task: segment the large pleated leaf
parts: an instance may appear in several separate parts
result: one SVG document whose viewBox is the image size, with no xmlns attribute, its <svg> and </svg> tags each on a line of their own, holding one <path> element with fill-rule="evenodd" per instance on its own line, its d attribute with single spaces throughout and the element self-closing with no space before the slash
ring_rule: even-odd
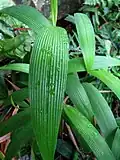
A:
<svg viewBox="0 0 120 160">
<path fill-rule="evenodd" d="M 56 26 L 57 19 L 58 11 L 58 0 L 51 0 L 51 14 L 53 26 Z"/>
<path fill-rule="evenodd" d="M 107 159 L 111 160 L 115 160 L 115 159 L 110 149 L 107 144 L 103 138 L 96 129 L 88 120 L 88 119 L 81 114 L 77 109 L 70 107 L 65 107 L 64 110 L 65 118 L 71 127 L 73 127 L 73 128 L 77 133 L 78 134 L 82 137 L 91 149 L 95 155 L 98 160 L 107 160 Z"/>
<path fill-rule="evenodd" d="M 115 76 L 113 74 L 106 70 L 99 70 L 97 71 L 90 71 L 90 75 L 91 74 L 96 77 L 98 78 L 108 86 L 116 95 L 120 100 L 120 89 L 119 91 L 120 85 L 120 80 Z"/>
<path fill-rule="evenodd" d="M 62 105 L 64 96 L 64 92 L 66 87 L 67 72 L 68 60 L 68 38 L 65 30 L 61 28 L 53 27 L 49 27 L 51 28 L 41 30 L 42 34 L 38 35 L 33 48 L 30 64 L 30 72 L 29 76 L 30 82 L 29 84 L 32 113 L 32 120 L 33 126 L 37 141 L 39 145 L 40 151 L 43 158 L 43 160 L 53 160 L 55 151 L 59 126 L 62 110 Z"/>
<path fill-rule="evenodd" d="M 111 110 L 106 101 L 102 95 L 93 85 L 88 83 L 84 83 L 83 86 L 84 87 L 87 94 L 89 98 L 90 102 L 92 106 L 92 109 L 94 113 L 96 120 L 105 138 L 113 132 L 117 128 L 117 124 Z"/>
<path fill-rule="evenodd" d="M 5 121 L 0 123 L 0 137 L 3 136 L 8 133 L 11 132 L 15 131 L 16 129 L 21 127 L 25 125 L 26 124 L 31 121 L 30 112 L 30 110 L 28 109 L 26 110 L 21 112 L 13 116 L 7 120 L 5 120 Z"/>
<path fill-rule="evenodd" d="M 68 95 L 72 101 L 73 103 L 81 113 L 85 116 L 92 122 L 93 118 L 93 114 L 90 102 L 86 93 L 81 83 L 80 83 L 78 75 L 75 73 L 70 73 L 72 74 L 68 74 L 67 79 L 66 91 Z"/>
<path fill-rule="evenodd" d="M 77 30 L 78 38 L 80 46 L 81 49 L 83 54 L 85 65 L 87 70 L 90 70 L 91 69 L 94 62 L 95 50 L 95 36 L 94 32 L 93 27 L 90 20 L 87 15 L 80 13 L 76 13 L 75 15 L 74 13 L 75 21 L 76 28 Z"/>
<path fill-rule="evenodd" d="M 12 70 L 26 73 L 29 73 L 29 64 L 21 63 L 12 63 L 14 64 L 10 64 L 0 67 L 0 70 Z"/>
<path fill-rule="evenodd" d="M 33 29 L 34 32 L 40 32 L 41 27 L 47 26 L 51 26 L 50 22 L 41 14 L 43 13 L 41 13 L 34 8 L 26 5 L 17 5 L 19 6 L 14 6 L 6 8 L 0 11 L 0 13 L 10 14 L 8 15 L 12 16 L 22 22 L 28 26 L 32 29 Z"/>
<path fill-rule="evenodd" d="M 120 158 L 120 130 L 119 127 L 116 131 L 112 145 L 112 151 L 116 159 L 117 160 L 119 160 Z"/>
<path fill-rule="evenodd" d="M 7 149 L 5 157 L 5 160 L 11 160 L 15 155 L 16 157 L 17 152 L 21 150 L 19 149 L 24 145 L 31 141 L 34 136 L 30 121 L 29 120 L 27 125 L 26 123 L 23 127 L 19 128 L 13 132 L 11 137 L 11 141 L 8 146 Z"/>
</svg>

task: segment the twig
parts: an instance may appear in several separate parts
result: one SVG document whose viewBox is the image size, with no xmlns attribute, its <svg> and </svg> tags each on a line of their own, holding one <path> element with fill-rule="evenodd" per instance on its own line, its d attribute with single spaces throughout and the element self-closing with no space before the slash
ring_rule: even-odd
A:
<svg viewBox="0 0 120 160">
<path fill-rule="evenodd" d="M 70 126 L 66 123 L 64 124 L 66 125 L 70 138 L 72 141 L 78 153 L 79 152 L 80 154 L 80 151 L 76 141 L 73 134 L 71 129 Z"/>
</svg>

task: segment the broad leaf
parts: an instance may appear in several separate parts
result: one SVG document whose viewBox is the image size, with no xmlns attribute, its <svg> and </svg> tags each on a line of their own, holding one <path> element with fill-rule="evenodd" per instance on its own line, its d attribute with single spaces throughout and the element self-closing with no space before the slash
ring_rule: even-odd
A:
<svg viewBox="0 0 120 160">
<path fill-rule="evenodd" d="M 34 45 L 33 48 L 30 64 L 29 82 L 30 96 L 31 105 L 32 111 L 32 122 L 37 142 L 38 142 L 40 151 L 43 159 L 46 160 L 46 159 L 53 160 L 57 141 L 57 137 L 62 110 L 62 106 L 64 95 L 64 93 L 66 86 L 68 59 L 68 39 L 66 31 L 64 29 L 55 27 L 50 27 L 50 28 L 41 30 L 42 34 L 38 35 Z"/>
</svg>

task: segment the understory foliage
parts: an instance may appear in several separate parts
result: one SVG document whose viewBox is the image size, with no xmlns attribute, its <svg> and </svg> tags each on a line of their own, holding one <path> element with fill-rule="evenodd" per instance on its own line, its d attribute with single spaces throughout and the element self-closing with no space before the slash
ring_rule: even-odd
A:
<svg viewBox="0 0 120 160">
<path fill-rule="evenodd" d="M 120 55 L 120 0 L 85 0 L 77 12 L 72 15 L 67 15 L 63 21 L 67 26 L 63 28 L 57 25 L 58 5 L 57 0 L 51 0 L 51 17 L 47 19 L 41 12 L 34 8 L 27 5 L 16 5 L 11 1 L 10 5 L 4 1 L 0 2 L 0 81 L 0 160 L 5 160 L 18 159 L 27 156 L 33 160 L 60 160 L 64 159 L 75 160 L 90 160 L 94 159 L 103 160 L 120 160 L 120 128 L 120 116 L 119 109 L 120 105 L 119 101 L 120 97 Z"/>
</svg>

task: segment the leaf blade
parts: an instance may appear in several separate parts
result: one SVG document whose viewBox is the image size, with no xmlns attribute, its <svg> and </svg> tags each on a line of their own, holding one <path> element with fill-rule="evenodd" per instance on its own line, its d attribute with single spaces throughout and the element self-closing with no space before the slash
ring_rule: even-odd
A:
<svg viewBox="0 0 120 160">
<path fill-rule="evenodd" d="M 10 64 L 0 67 L 0 70 L 12 70 L 26 73 L 29 73 L 29 64 L 21 63 L 12 63 L 14 64 Z"/>
<path fill-rule="evenodd" d="M 81 113 L 77 111 L 77 109 L 70 107 L 65 107 L 64 110 L 65 115 L 67 118 L 70 125 L 72 125 L 72 126 L 76 131 L 77 132 L 80 134 L 89 146 L 97 158 L 99 160 L 107 159 L 111 160 L 115 160 L 115 159 L 110 149 L 103 138 L 102 138 L 98 132 L 94 127 Z"/>
<path fill-rule="evenodd" d="M 53 26 L 56 26 L 57 19 L 58 11 L 58 0 L 51 0 L 51 13 Z"/>
<path fill-rule="evenodd" d="M 76 28 L 77 30 L 79 43 L 83 54 L 85 65 L 87 70 L 90 70 L 91 69 L 94 62 L 95 50 L 95 36 L 92 24 L 91 24 L 90 20 L 87 16 L 87 15 L 81 13 L 77 13 L 75 14 L 74 15 Z"/>
<path fill-rule="evenodd" d="M 120 84 L 120 80 L 115 76 L 111 73 L 106 70 L 103 69 L 103 70 L 90 71 L 90 74 L 98 78 L 108 86 L 116 95 L 120 100 L 120 90 L 119 92 Z"/>
<path fill-rule="evenodd" d="M 38 33 L 42 27 L 46 26 L 50 27 L 48 26 L 51 26 L 50 22 L 39 12 L 34 8 L 26 5 L 17 5 L 19 6 L 14 6 L 6 8 L 0 11 L 0 13 L 8 14 L 12 16 L 22 22 L 28 26 L 33 29 L 33 31 Z"/>
<path fill-rule="evenodd" d="M 90 102 L 86 93 L 82 85 L 79 80 L 79 78 L 77 74 L 68 74 L 67 79 L 66 92 L 70 98 L 77 109 L 92 122 L 93 120 L 93 114 Z"/>
<path fill-rule="evenodd" d="M 29 120 L 30 122 L 30 110 L 28 109 L 22 112 L 18 113 L 7 120 L 0 123 L 0 127 L 1 125 L 0 130 L 0 137 L 1 137 L 10 132 L 14 131 L 19 127 L 23 126 L 24 124 L 28 123 Z"/>
<path fill-rule="evenodd" d="M 119 146 L 120 142 L 120 131 L 119 127 L 116 131 L 112 145 L 112 149 L 111 149 L 116 159 L 117 160 L 119 160 L 120 158 Z"/>
<path fill-rule="evenodd" d="M 67 76 L 68 54 L 67 56 L 68 50 L 68 40 L 67 35 L 65 30 L 60 28 L 50 27 L 52 28 L 43 28 L 43 34 L 39 35 L 36 40 L 33 50 L 30 65 L 29 84 L 32 113 L 35 116 L 32 116 L 32 121 L 34 129 L 35 135 L 39 144 L 40 149 L 43 159 L 47 159 L 52 160 L 54 159 L 54 156 L 57 139 L 58 130 L 62 111 L 62 106 Z M 40 134 L 39 132 L 40 128 L 41 130 Z"/>
<path fill-rule="evenodd" d="M 92 109 L 95 115 L 96 119 L 97 122 L 102 132 L 105 137 L 105 138 L 112 133 L 112 132 L 116 130 L 117 126 L 117 124 L 111 110 L 106 101 L 100 92 L 91 84 L 87 83 L 83 83 L 83 86 L 88 96 L 91 103 Z"/>
</svg>

